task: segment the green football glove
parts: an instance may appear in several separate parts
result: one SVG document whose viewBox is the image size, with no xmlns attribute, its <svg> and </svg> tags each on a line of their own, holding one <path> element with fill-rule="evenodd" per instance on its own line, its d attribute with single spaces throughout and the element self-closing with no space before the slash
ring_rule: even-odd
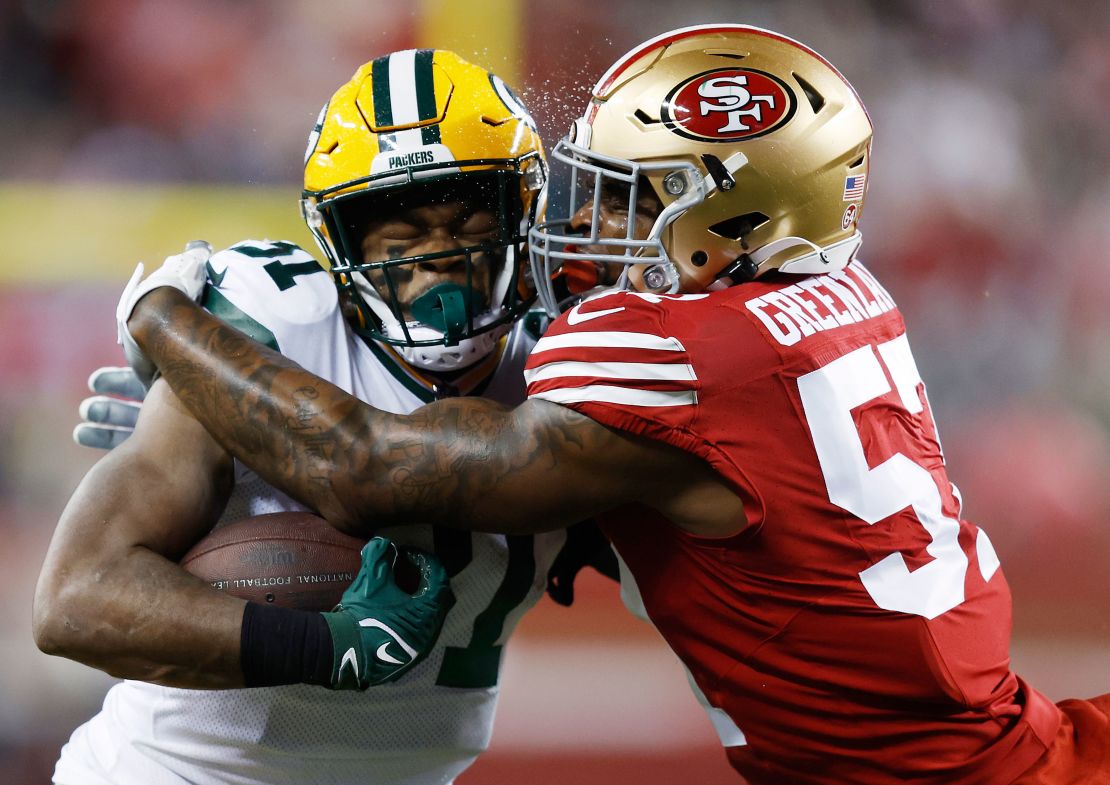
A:
<svg viewBox="0 0 1110 785">
<path fill-rule="evenodd" d="M 362 565 L 352 584 L 342 595 L 340 604 L 324 615 L 331 632 L 333 644 L 333 663 L 330 688 L 340 690 L 363 690 L 371 686 L 397 679 L 423 659 L 435 644 L 447 614 L 455 602 L 445 569 L 433 555 L 411 548 L 400 548 L 387 538 L 375 537 L 362 549 Z M 405 559 L 418 575 L 418 585 L 412 594 L 401 589 L 394 580 L 398 559 Z"/>
</svg>

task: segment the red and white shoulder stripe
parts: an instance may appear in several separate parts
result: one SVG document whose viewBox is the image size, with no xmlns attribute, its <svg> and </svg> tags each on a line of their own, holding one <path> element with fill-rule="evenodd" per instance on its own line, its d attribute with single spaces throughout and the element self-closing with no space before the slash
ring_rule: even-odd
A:
<svg viewBox="0 0 1110 785">
<path fill-rule="evenodd" d="M 529 397 L 542 399 L 561 404 L 582 403 L 601 403 L 635 407 L 677 407 L 697 405 L 698 379 L 685 347 L 677 337 L 659 334 L 659 319 L 653 319 L 633 300 L 625 307 L 581 311 L 579 306 L 558 320 L 533 349 L 526 366 L 525 377 Z M 603 319 L 606 324 L 598 325 L 595 320 Z"/>
</svg>

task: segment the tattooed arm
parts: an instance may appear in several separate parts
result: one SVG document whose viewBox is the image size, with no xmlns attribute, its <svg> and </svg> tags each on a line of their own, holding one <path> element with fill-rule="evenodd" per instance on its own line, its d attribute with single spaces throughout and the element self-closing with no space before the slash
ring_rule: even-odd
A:
<svg viewBox="0 0 1110 785">
<path fill-rule="evenodd" d="M 128 324 L 133 336 L 183 402 L 225 448 L 276 486 L 313 508 L 343 531 L 365 534 L 369 527 L 431 520 L 465 529 L 516 532 L 560 528 L 623 503 L 641 502 L 660 510 L 685 528 L 704 534 L 732 533 L 743 516 L 739 500 L 703 462 L 674 448 L 612 431 L 564 407 L 544 401 L 529 401 L 514 409 L 480 398 L 447 399 L 402 416 L 380 412 L 220 322 L 173 289 L 161 288 L 143 297 Z"/>
</svg>

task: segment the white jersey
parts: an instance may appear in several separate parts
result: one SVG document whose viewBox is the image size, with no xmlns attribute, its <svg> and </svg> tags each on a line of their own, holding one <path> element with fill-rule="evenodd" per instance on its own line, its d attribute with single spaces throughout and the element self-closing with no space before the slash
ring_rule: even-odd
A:
<svg viewBox="0 0 1110 785">
<path fill-rule="evenodd" d="M 394 540 L 435 552 L 447 568 L 457 602 L 448 615 L 439 640 L 426 659 L 399 680 L 364 692 L 336 692 L 308 685 L 221 691 L 194 691 L 127 680 L 108 691 L 102 711 L 76 730 L 63 751 L 54 776 L 57 785 L 226 785 L 230 783 L 361 785 L 450 783 L 489 743 L 498 693 L 498 674 L 502 647 L 520 618 L 544 594 L 547 572 L 566 533 L 514 536 L 462 532 L 428 524 L 379 530 Z M 205 305 L 210 311 L 318 375 L 380 409 L 405 414 L 434 399 L 427 386 L 393 360 L 391 351 L 355 335 L 342 317 L 331 276 L 306 252 L 288 243 L 245 242 L 212 256 Z M 521 321 L 508 336 L 492 378 L 481 394 L 512 405 L 524 400 L 523 365 L 534 341 Z M 263 513 L 304 508 L 236 462 L 236 485 L 221 523 Z"/>
</svg>

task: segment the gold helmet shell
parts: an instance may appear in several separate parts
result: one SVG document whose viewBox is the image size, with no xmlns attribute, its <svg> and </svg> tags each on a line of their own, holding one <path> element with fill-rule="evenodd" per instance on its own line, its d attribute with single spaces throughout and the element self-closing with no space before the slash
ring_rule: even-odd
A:
<svg viewBox="0 0 1110 785">
<path fill-rule="evenodd" d="M 302 214 L 328 259 L 339 288 L 349 293 L 358 311 L 361 332 L 376 340 L 395 345 L 409 363 L 432 370 L 454 370 L 487 355 L 511 323 L 525 312 L 532 297 L 523 274 L 523 246 L 527 232 L 543 207 L 546 182 L 546 162 L 535 124 L 520 100 L 500 78 L 446 50 L 407 50 L 386 55 L 362 65 L 325 105 L 309 138 L 305 161 Z M 486 306 L 480 309 L 469 296 L 455 298 L 457 314 L 431 325 L 404 318 L 402 307 L 385 292 L 378 292 L 365 273 L 374 269 L 386 276 L 404 266 L 418 264 L 430 257 L 364 261 L 357 217 L 370 210 L 387 209 L 396 196 L 442 193 L 445 186 L 463 194 L 467 183 L 487 183 L 499 196 L 499 227 L 493 243 L 454 251 L 470 260 L 472 254 L 496 252 L 501 259 Z"/>
<path fill-rule="evenodd" d="M 536 282 L 549 280 L 560 264 L 570 260 L 630 264 L 626 280 L 637 288 L 656 292 L 701 291 L 719 282 L 745 281 L 773 270 L 803 273 L 830 271 L 846 266 L 859 246 L 858 224 L 866 191 L 873 125 L 855 90 L 828 61 L 796 40 L 756 27 L 723 24 L 683 28 L 649 40 L 617 61 L 596 84 L 587 110 L 551 155 L 574 168 L 577 192 L 612 177 L 631 190 L 627 238 L 598 238 L 597 208 L 589 237 L 564 233 L 568 222 L 555 221 L 535 227 L 530 245 Z M 646 182 L 664 206 L 647 238 L 632 238 L 637 192 Z M 607 247 L 608 253 L 582 253 L 577 246 Z M 549 311 L 557 296 L 540 292 Z"/>
</svg>

